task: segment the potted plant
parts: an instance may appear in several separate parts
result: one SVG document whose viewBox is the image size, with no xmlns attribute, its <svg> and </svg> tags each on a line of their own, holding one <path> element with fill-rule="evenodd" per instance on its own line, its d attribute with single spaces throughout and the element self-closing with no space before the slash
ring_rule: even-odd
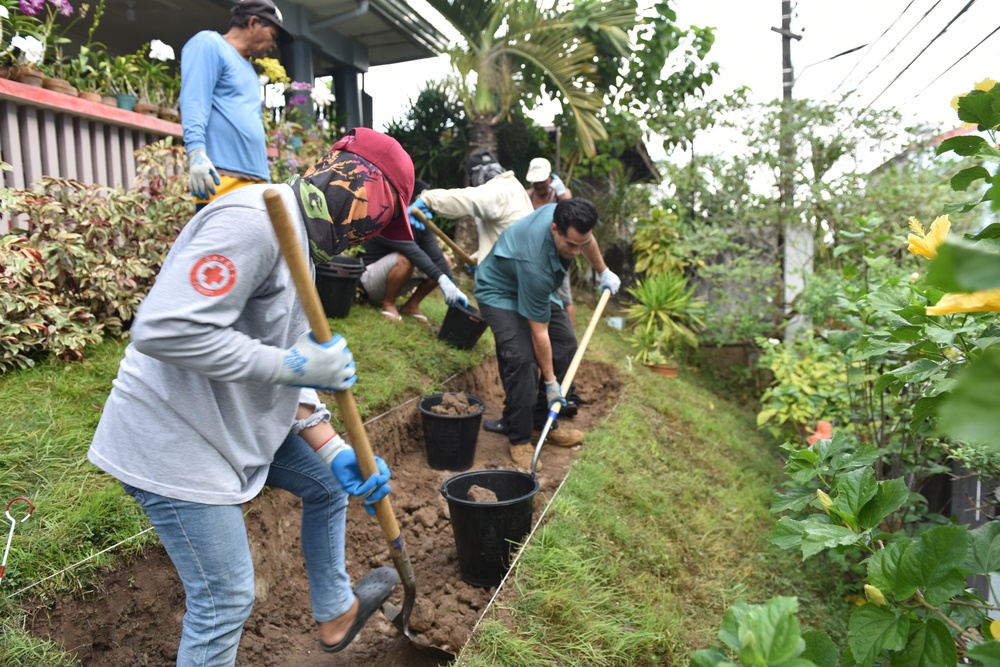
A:
<svg viewBox="0 0 1000 667">
<path fill-rule="evenodd" d="M 103 73 L 105 77 L 105 86 L 117 100 L 119 108 L 133 110 L 137 100 L 136 95 L 138 72 L 134 54 L 128 54 L 110 57 L 103 68 Z"/>
<path fill-rule="evenodd" d="M 168 62 L 175 59 L 173 48 L 160 40 L 154 39 L 148 45 L 143 45 L 134 56 L 134 61 L 137 69 L 136 84 L 136 91 L 138 99 L 135 110 L 139 112 L 154 116 L 158 115 L 160 106 L 165 106 L 166 90 L 172 86 L 175 75 L 170 69 Z"/>
<path fill-rule="evenodd" d="M 625 306 L 625 315 L 631 325 L 632 334 L 629 339 L 637 352 L 636 359 L 645 365 L 654 366 L 664 366 L 673 362 L 672 356 L 683 345 L 694 347 L 698 344 L 696 330 L 703 326 L 702 316 L 705 309 L 704 302 L 695 298 L 694 291 L 683 274 L 671 270 L 654 274 L 639 282 L 627 291 L 636 301 Z"/>
<path fill-rule="evenodd" d="M 102 97 L 99 91 L 102 80 L 98 67 L 101 61 L 101 56 L 99 52 L 89 46 L 81 46 L 77 55 L 65 63 L 64 72 L 69 84 L 77 89 L 79 97 L 94 102 L 101 102 Z"/>
</svg>

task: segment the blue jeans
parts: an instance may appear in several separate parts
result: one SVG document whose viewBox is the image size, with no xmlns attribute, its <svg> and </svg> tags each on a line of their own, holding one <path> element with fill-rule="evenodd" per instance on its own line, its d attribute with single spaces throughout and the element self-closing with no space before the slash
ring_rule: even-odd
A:
<svg viewBox="0 0 1000 667">
<path fill-rule="evenodd" d="M 137 501 L 149 518 L 177 571 L 185 589 L 186 605 L 177 665 L 187 667 L 234 666 L 243 625 L 249 616 L 254 602 L 254 574 L 241 505 L 209 505 L 168 498 L 123 484 L 125 491 Z M 303 500 L 301 531 L 302 548 L 310 587 L 313 616 L 317 622 L 329 621 L 346 613 L 353 603 L 354 596 L 344 562 L 344 535 L 348 497 L 330 470 L 300 436 L 289 436 L 276 453 L 266 481 L 267 486 L 285 489 Z"/>
</svg>

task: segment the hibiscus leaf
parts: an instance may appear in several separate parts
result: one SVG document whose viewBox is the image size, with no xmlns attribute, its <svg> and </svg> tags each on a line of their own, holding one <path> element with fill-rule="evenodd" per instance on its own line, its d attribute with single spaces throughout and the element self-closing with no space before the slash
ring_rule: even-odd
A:
<svg viewBox="0 0 1000 667">
<path fill-rule="evenodd" d="M 951 239 L 937 248 L 937 257 L 929 264 L 927 282 L 948 292 L 970 292 L 1000 288 L 1000 254 L 963 240 Z"/>
<path fill-rule="evenodd" d="M 974 166 L 962 170 L 952 177 L 950 183 L 953 190 L 960 191 L 967 191 L 971 184 L 980 179 L 991 179 L 992 175 L 987 169 L 981 166 Z"/>
<path fill-rule="evenodd" d="M 960 156 L 970 156 L 975 155 L 980 148 L 988 144 L 984 138 L 979 136 L 960 136 L 950 138 L 944 141 L 937 147 L 936 152 L 939 155 L 949 151 L 953 151 Z"/>
<path fill-rule="evenodd" d="M 957 440 L 965 440 L 993 446 L 1000 446 L 1000 346 L 995 346 L 986 350 L 982 355 L 968 363 L 957 379 L 956 386 L 940 406 L 938 413 L 941 432 Z"/>
</svg>

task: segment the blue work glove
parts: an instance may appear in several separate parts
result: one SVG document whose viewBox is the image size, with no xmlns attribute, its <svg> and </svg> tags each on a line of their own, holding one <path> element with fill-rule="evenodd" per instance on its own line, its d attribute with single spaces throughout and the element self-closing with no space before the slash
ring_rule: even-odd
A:
<svg viewBox="0 0 1000 667">
<path fill-rule="evenodd" d="M 331 469 L 344 491 L 350 495 L 361 497 L 366 511 L 371 515 L 375 514 L 374 504 L 387 496 L 392 488 L 389 484 L 391 473 L 386 463 L 379 457 L 374 457 L 378 472 L 365 480 L 360 470 L 354 450 L 348 447 L 336 454 L 331 463 Z"/>
<path fill-rule="evenodd" d="M 213 164 L 208 157 L 205 149 L 195 149 L 188 154 L 189 168 L 189 184 L 192 195 L 200 199 L 207 199 L 216 193 L 215 185 L 220 185 L 220 178 Z"/>
<path fill-rule="evenodd" d="M 558 175 L 552 172 L 550 186 L 557 197 L 563 196 L 566 193 L 567 189 L 565 185 L 561 180 Z"/>
<path fill-rule="evenodd" d="M 419 230 L 423 230 L 427 228 L 419 218 L 413 214 L 413 210 L 416 209 L 422 212 L 427 220 L 433 220 L 433 214 L 422 198 L 418 198 L 410 207 L 408 211 L 411 226 Z"/>
<path fill-rule="evenodd" d="M 333 391 L 344 391 L 354 385 L 357 380 L 356 368 L 351 351 L 347 347 L 346 340 L 338 333 L 328 343 L 320 344 L 313 338 L 311 332 L 307 331 L 300 335 L 292 347 L 286 351 L 273 383 Z"/>
<path fill-rule="evenodd" d="M 599 290 L 609 289 L 614 296 L 619 291 L 621 284 L 620 278 L 608 268 L 598 274 L 598 277 L 600 281 Z"/>
<path fill-rule="evenodd" d="M 564 408 L 566 405 L 566 400 L 562 393 L 561 388 L 557 380 L 545 381 L 546 400 L 550 410 L 557 402 Z"/>
<path fill-rule="evenodd" d="M 470 275 L 475 275 L 476 270 L 478 265 L 468 265 L 467 263 L 466 268 L 466 272 Z"/>
<path fill-rule="evenodd" d="M 446 303 L 450 306 L 460 303 L 464 306 L 468 306 L 468 298 L 455 284 L 447 275 L 443 274 L 438 278 L 438 283 L 443 292 Z"/>
</svg>

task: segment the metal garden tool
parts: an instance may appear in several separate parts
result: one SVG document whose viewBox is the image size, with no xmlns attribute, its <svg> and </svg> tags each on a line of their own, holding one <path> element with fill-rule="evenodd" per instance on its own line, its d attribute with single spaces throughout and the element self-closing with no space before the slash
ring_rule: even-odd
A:
<svg viewBox="0 0 1000 667">
<path fill-rule="evenodd" d="M 605 288 L 602 293 L 591 319 L 575 354 L 567 370 L 561 385 L 561 391 L 564 396 L 568 393 L 583 356 L 602 313 L 611 295 L 611 289 Z M 533 454 L 531 466 L 531 474 L 533 478 L 536 474 L 537 464 L 543 444 L 561 408 L 561 404 L 557 402 L 550 408 L 547 420 L 542 430 Z"/>
<path fill-rule="evenodd" d="M 27 514 L 19 521 L 23 523 L 33 514 L 34 508 L 32 503 L 27 497 L 15 497 L 6 504 L 5 511 L 5 515 L 11 524 L 3 556 L 2 562 L 0 562 L 0 582 L 2 580 L 15 528 L 18 522 L 10 513 L 10 509 L 13 504 L 18 501 L 22 501 L 28 503 L 28 509 Z"/>
<path fill-rule="evenodd" d="M 296 234 L 292 227 L 280 193 L 273 189 L 267 189 L 263 196 L 284 258 L 287 263 L 316 341 L 322 344 L 331 340 L 331 331 Z M 449 660 L 455 657 L 452 653 L 431 645 L 410 631 L 409 620 L 416 599 L 416 586 L 413 568 L 388 496 L 373 505 L 393 561 L 404 587 L 404 599 L 401 611 L 386 603 L 382 608 L 383 612 L 417 650 L 443 660 Z M 365 479 L 378 472 L 377 465 L 352 393 L 348 390 L 335 392 L 335 397 L 357 458 L 359 468 Z"/>
<path fill-rule="evenodd" d="M 461 247 L 425 216 L 423 212 L 416 208 L 411 208 L 410 213 L 415 214 L 418 219 L 422 222 L 436 235 L 443 241 L 469 266 L 476 266 L 478 261 L 467 254 Z"/>
</svg>

